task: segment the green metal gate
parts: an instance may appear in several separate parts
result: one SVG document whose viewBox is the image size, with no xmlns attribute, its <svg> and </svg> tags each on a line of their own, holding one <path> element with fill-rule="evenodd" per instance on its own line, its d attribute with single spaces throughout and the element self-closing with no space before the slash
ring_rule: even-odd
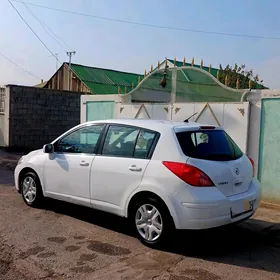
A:
<svg viewBox="0 0 280 280">
<path fill-rule="evenodd" d="M 263 198 L 268 201 L 279 203 L 280 201 L 280 98 L 262 98 L 261 111 L 260 138 L 259 153 L 258 172 L 258 176 L 262 186 Z"/>
<path fill-rule="evenodd" d="M 116 101 L 87 101 L 86 104 L 86 121 L 92 121 L 99 120 L 110 119 L 114 118 L 115 102 Z"/>
</svg>

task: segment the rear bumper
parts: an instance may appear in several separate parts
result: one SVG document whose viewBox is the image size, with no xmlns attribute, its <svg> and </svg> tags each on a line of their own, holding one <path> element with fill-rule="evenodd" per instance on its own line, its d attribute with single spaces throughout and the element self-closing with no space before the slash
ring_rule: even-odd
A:
<svg viewBox="0 0 280 280">
<path fill-rule="evenodd" d="M 176 202 L 179 198 L 180 203 L 176 204 L 174 222 L 177 229 L 204 229 L 211 228 L 238 222 L 251 217 L 260 206 L 261 192 L 260 184 L 257 179 L 253 178 L 248 191 L 231 197 L 226 197 L 220 193 L 217 189 L 213 188 L 207 192 L 217 192 L 217 195 L 210 193 L 204 195 L 213 199 L 214 197 L 218 198 L 214 201 L 205 199 L 205 202 L 185 202 L 180 199 L 180 193 L 176 194 Z M 253 201 L 253 210 L 248 210 L 244 208 L 244 203 L 247 201 Z M 232 214 L 233 211 L 235 215 Z"/>
</svg>

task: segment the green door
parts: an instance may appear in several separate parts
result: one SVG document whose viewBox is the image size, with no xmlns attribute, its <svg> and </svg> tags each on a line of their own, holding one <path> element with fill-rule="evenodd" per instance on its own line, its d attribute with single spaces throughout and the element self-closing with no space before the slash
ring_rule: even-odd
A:
<svg viewBox="0 0 280 280">
<path fill-rule="evenodd" d="M 114 118 L 115 102 L 113 101 L 89 101 L 87 102 L 86 103 L 86 121 L 90 121 L 101 120 L 110 119 Z"/>
<path fill-rule="evenodd" d="M 264 199 L 275 203 L 280 203 L 280 109 L 280 98 L 267 98 L 262 100 L 261 111 L 260 142 L 259 151 L 258 172 L 258 176 L 262 186 L 262 193 Z"/>
</svg>

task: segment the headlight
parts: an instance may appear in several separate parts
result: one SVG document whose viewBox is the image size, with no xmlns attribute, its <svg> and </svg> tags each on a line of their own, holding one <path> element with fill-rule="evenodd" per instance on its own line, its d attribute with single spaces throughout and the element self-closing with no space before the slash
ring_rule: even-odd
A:
<svg viewBox="0 0 280 280">
<path fill-rule="evenodd" d="M 25 157 L 21 157 L 18 161 L 17 165 L 21 164 L 23 162 L 23 158 Z"/>
</svg>

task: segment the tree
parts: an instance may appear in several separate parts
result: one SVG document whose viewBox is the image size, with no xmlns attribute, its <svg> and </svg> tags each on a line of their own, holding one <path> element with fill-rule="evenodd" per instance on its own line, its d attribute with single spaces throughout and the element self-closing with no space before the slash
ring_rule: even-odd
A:
<svg viewBox="0 0 280 280">
<path fill-rule="evenodd" d="M 232 88 L 236 88 L 237 86 L 237 79 L 239 82 L 238 88 L 243 89 L 249 88 L 249 82 L 251 79 L 251 87 L 252 89 L 259 88 L 264 89 L 262 88 L 266 88 L 262 85 L 263 81 L 259 79 L 259 76 L 254 74 L 252 69 L 248 71 L 246 68 L 245 64 L 240 65 L 239 67 L 236 63 L 233 68 L 232 66 L 228 65 L 227 65 L 224 69 L 220 63 L 219 69 L 220 67 L 219 74 L 219 81 L 227 85 Z"/>
</svg>

